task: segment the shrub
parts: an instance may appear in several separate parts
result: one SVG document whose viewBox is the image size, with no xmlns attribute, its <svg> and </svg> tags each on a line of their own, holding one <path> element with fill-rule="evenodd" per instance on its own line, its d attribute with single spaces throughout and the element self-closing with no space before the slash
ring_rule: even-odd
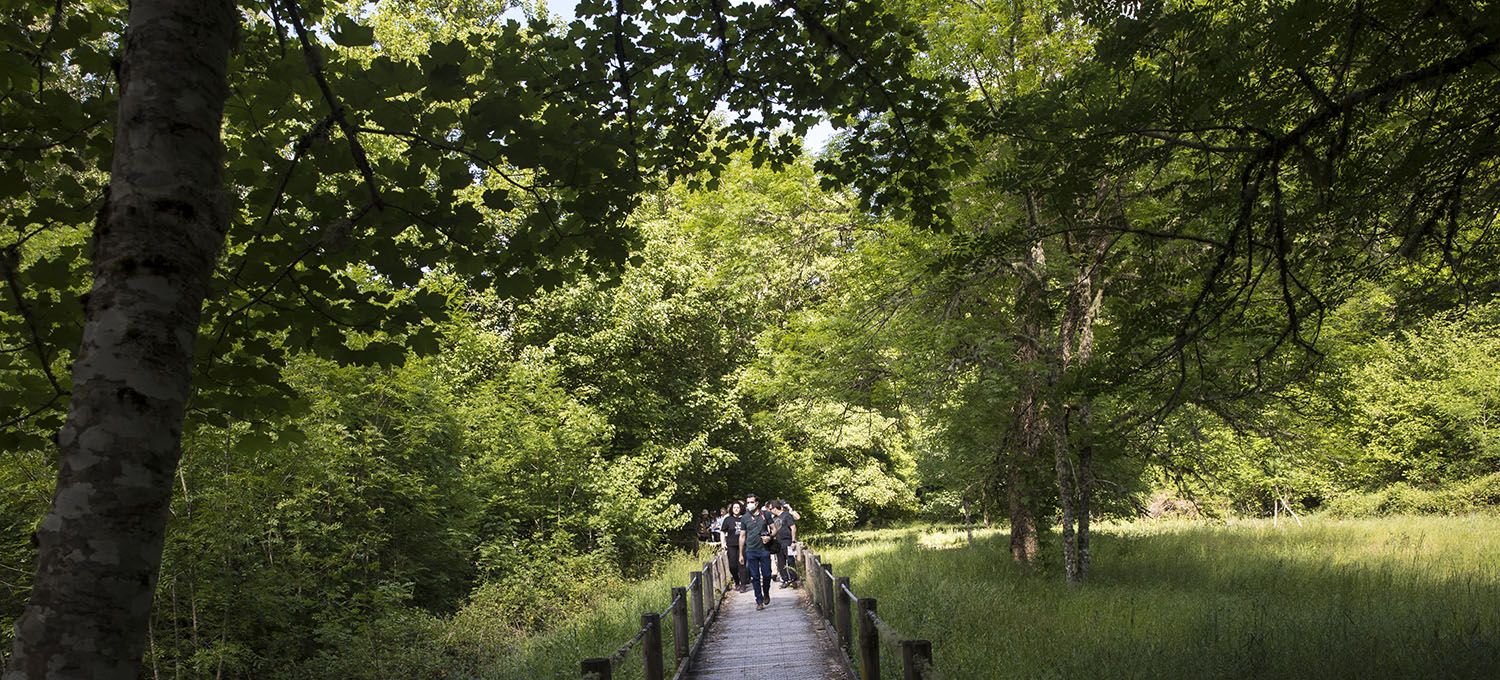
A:
<svg viewBox="0 0 1500 680">
<path fill-rule="evenodd" d="M 1349 494 L 1335 497 L 1326 504 L 1326 512 L 1335 517 L 1369 517 L 1414 514 L 1440 514 L 1451 515 L 1500 510 L 1500 472 L 1435 488 L 1421 488 L 1405 483 L 1396 483 L 1374 492 Z"/>
</svg>

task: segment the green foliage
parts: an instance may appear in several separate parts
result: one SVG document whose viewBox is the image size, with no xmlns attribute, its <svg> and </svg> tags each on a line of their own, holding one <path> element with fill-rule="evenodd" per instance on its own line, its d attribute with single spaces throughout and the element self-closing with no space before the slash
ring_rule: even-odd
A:
<svg viewBox="0 0 1500 680">
<path fill-rule="evenodd" d="M 1422 514 L 1445 515 L 1459 515 L 1477 512 L 1493 512 L 1500 509 L 1500 472 L 1435 488 L 1418 488 L 1406 483 L 1395 483 L 1373 492 L 1343 494 L 1333 499 L 1325 506 L 1327 514 L 1337 517 L 1374 517 Z"/>
<path fill-rule="evenodd" d="M 1021 403 L 1064 425 L 1065 469 L 1091 450 L 1095 516 L 1132 516 L 1153 492 L 1191 495 L 1213 516 L 1267 515 L 1278 501 L 1346 516 L 1468 512 L 1500 506 L 1500 307 L 1494 302 L 1496 146 L 1493 8 L 1334 0 L 1220 8 L 1196 2 L 1100 3 L 583 2 L 566 26 L 533 8 L 524 23 L 502 20 L 507 2 L 279 2 L 245 6 L 223 130 L 231 224 L 201 325 L 193 396 L 149 643 L 153 671 L 175 677 L 529 677 L 574 674 L 577 659 L 609 650 L 691 565 L 691 517 L 748 492 L 792 501 L 806 530 L 840 531 L 913 517 L 988 519 L 1014 490 L 1045 519 L 1059 505 L 1051 455 L 1035 457 L 1012 481 Z M 997 648 L 1037 675 L 1157 674 L 1210 677 L 1261 662 L 1269 676 L 1312 667 L 1339 676 L 1423 658 L 1457 676 L 1484 662 L 1420 598 L 1461 609 L 1447 580 L 1387 560 L 1346 578 L 1306 556 L 1395 546 L 1369 525 L 1351 524 L 1355 539 L 1319 533 L 1257 547 L 1229 530 L 1107 534 L 1097 543 L 1103 588 L 1066 593 L 1009 570 L 995 538 L 970 551 L 917 551 L 900 566 L 875 565 L 875 550 L 837 553 L 880 588 L 967 604 L 935 639 L 985 641 L 961 669 L 991 671 Z M 124 29 L 120 2 L 8 2 L 0 42 L 0 574 L 0 650 L 26 595 L 34 557 L 28 536 L 46 505 L 54 474 L 50 439 L 66 409 L 94 216 L 106 195 L 114 97 L 110 59 Z M 1093 358 L 1066 364 L 1065 322 L 1081 275 L 1096 284 Z M 1243 588 L 1296 576 L 1339 594 L 1278 630 L 1264 612 L 1320 593 Z M 1431 643 L 1369 622 L 1314 627 L 1343 603 L 1420 622 Z M 822 117 L 840 131 L 824 155 L 801 158 L 796 139 Z M 1386 604 L 1370 593 L 1408 577 L 1426 579 Z M 1037 655 L 1094 621 L 1079 651 Z M 1231 605 L 1208 607 L 1191 594 L 1239 588 Z M 1424 651 L 1407 659 L 1362 654 L 1405 644 Z M 886 606 L 922 631 L 921 606 Z M 1323 643 L 1345 654 L 1296 665 Z M 292 25 L 307 25 L 315 72 Z M 1144 644 L 1160 667 L 1131 666 Z M 996 634 L 995 610 L 1018 617 Z M 1295 651 L 1266 661 L 1267 644 Z"/>
<path fill-rule="evenodd" d="M 495 680 L 529 680 L 533 678 L 570 678 L 576 675 L 580 656 L 607 652 L 638 631 L 640 612 L 660 610 L 669 598 L 669 587 L 679 584 L 686 573 L 701 567 L 704 555 L 680 553 L 663 560 L 650 575 L 637 581 L 594 576 L 587 572 L 569 573 L 590 589 L 579 588 L 567 601 L 574 606 L 556 619 L 551 629 L 529 635 L 507 622 L 503 615 L 528 597 L 518 592 L 522 600 L 497 599 L 489 588 L 453 616 L 439 617 L 416 610 L 394 610 L 346 629 L 330 631 L 318 656 L 271 669 L 268 678 L 338 677 L 359 680 L 380 680 L 393 677 L 417 677 Z M 550 610 L 557 608 L 555 600 L 542 603 Z M 671 645 L 669 628 L 666 643 Z"/>
<path fill-rule="evenodd" d="M 680 3 L 581 3 L 572 22 L 535 15 L 524 24 L 504 19 L 505 2 L 363 3 L 281 0 L 245 8 L 229 68 L 232 97 L 223 119 L 226 195 L 231 197 L 229 233 L 204 307 L 199 339 L 195 409 L 250 421 L 295 407 L 277 369 L 291 348 L 362 365 L 399 364 L 405 350 L 436 351 L 431 324 L 447 312 L 442 296 L 421 286 L 434 273 L 515 300 L 575 278 L 616 270 L 630 259 L 639 234 L 626 221 L 646 191 L 676 177 L 708 182 L 737 151 L 780 166 L 797 159 L 798 145 L 782 126 L 801 131 L 828 114 L 864 149 L 838 158 L 843 180 L 866 186 L 865 202 L 941 222 L 945 187 L 924 171 L 950 163 L 951 147 L 926 143 L 944 133 L 953 81 L 917 76 L 905 68 L 921 47 L 908 21 L 874 3 L 849 9 L 813 4 L 790 16 L 770 4 L 737 2 L 686 12 Z M 81 339 L 77 296 L 88 288 L 84 240 L 105 193 L 114 98 L 111 56 L 121 40 L 123 9 L 117 2 L 52 3 L 28 0 L 6 6 L 6 28 L 0 32 L 0 152 L 5 158 L 0 194 L 0 271 L 7 285 L 0 313 L 0 405 L 5 443 L 39 447 L 66 407 L 68 355 Z M 737 117 L 733 124 L 708 124 L 704 117 L 720 106 Z M 370 331 L 389 336 L 372 344 Z"/>
<path fill-rule="evenodd" d="M 436 353 L 407 348 L 413 333 L 347 330 L 342 362 L 299 348 L 290 333 L 278 339 L 282 367 L 259 356 L 259 370 L 274 370 L 296 412 L 235 406 L 259 419 L 225 418 L 219 407 L 191 412 L 151 635 L 151 660 L 161 672 L 236 677 L 492 674 L 512 663 L 508 649 L 555 637 L 629 578 L 648 575 L 690 538 L 692 514 L 748 492 L 789 499 L 803 512 L 805 529 L 897 520 L 915 510 L 913 441 L 897 418 L 840 401 L 811 401 L 766 371 L 780 362 L 769 335 L 823 294 L 844 242 L 867 220 L 838 196 L 813 187 L 808 162 L 778 173 L 736 158 L 712 194 L 677 186 L 640 211 L 638 263 L 616 273 L 586 276 L 523 302 L 464 287 L 459 276 L 437 270 L 416 290 L 399 290 L 374 275 L 348 279 L 376 298 L 439 298 L 447 320 L 430 325 Z M 25 533 L 45 506 L 50 461 L 38 451 L 0 466 L 9 479 L 31 478 L 36 494 L 7 496 L 6 565 L 26 574 L 31 556 Z M 546 653 L 575 660 L 606 650 L 576 640 Z M 13 618 L 25 596 L 23 580 L 7 593 L 5 616 Z M 795 252 L 780 248 L 784 228 L 800 229 L 804 239 Z"/>
<path fill-rule="evenodd" d="M 1493 303 L 1437 316 L 1403 320 L 1390 295 L 1377 287 L 1335 311 L 1330 326 L 1330 352 L 1316 380 L 1303 389 L 1284 393 L 1285 408 L 1267 407 L 1255 412 L 1253 421 L 1228 421 L 1202 408 L 1186 407 L 1130 445 L 1152 452 L 1158 484 L 1202 500 L 1209 511 L 1269 515 L 1277 498 L 1312 509 L 1324 504 L 1342 516 L 1467 512 L 1494 506 L 1493 495 L 1484 492 L 1500 464 L 1494 449 L 1493 416 L 1500 404 L 1493 358 L 1500 350 Z"/>
<path fill-rule="evenodd" d="M 603 455 L 609 422 L 558 386 L 559 372 L 537 351 L 515 352 L 503 334 L 487 329 L 482 297 L 445 328 L 442 355 L 388 368 L 345 366 L 311 356 L 294 356 L 285 377 L 305 407 L 305 414 L 277 430 L 260 425 L 199 426 L 188 440 L 153 628 L 153 663 L 236 676 L 300 677 L 301 671 L 374 678 L 403 673 L 458 672 L 476 652 L 450 642 L 453 625 L 476 627 L 475 635 L 502 636 L 508 643 L 569 621 L 627 568 L 645 570 L 636 563 L 622 562 L 650 510 L 614 502 L 628 491 L 609 492 L 617 481 Z M 661 531 L 678 529 L 685 518 L 655 525 L 656 535 L 636 552 L 656 556 Z"/>
<path fill-rule="evenodd" d="M 0 645 L 9 645 L 13 632 L 8 623 L 19 613 L 25 602 L 34 572 L 35 550 L 31 542 L 32 533 L 50 497 L 55 465 L 51 457 L 40 451 L 26 450 L 6 453 L 0 464 L 0 488 L 7 491 L 0 495 L 0 575 L 0 619 L 7 623 L 0 631 Z"/>
<path fill-rule="evenodd" d="M 1500 469 L 1500 430 L 1493 417 L 1500 411 L 1500 368 L 1493 359 L 1500 355 L 1500 305 L 1492 304 L 1448 318 L 1429 318 L 1400 331 L 1356 345 L 1338 357 L 1347 386 L 1344 400 L 1351 405 L 1349 416 L 1338 434 L 1350 465 L 1340 476 L 1356 488 L 1369 489 L 1396 482 L 1429 485 L 1465 480 Z"/>
</svg>

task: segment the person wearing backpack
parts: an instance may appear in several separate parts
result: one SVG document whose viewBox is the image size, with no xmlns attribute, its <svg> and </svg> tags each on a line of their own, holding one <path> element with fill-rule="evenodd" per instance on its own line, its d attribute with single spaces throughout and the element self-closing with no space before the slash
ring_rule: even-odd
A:
<svg viewBox="0 0 1500 680">
<path fill-rule="evenodd" d="M 757 611 L 764 610 L 770 599 L 770 590 L 771 554 L 767 546 L 771 540 L 770 518 L 764 510 L 758 507 L 753 494 L 747 497 L 748 501 L 746 514 L 741 518 L 741 532 L 739 554 L 739 562 L 748 572 L 749 579 L 756 598 Z"/>
<path fill-rule="evenodd" d="M 788 588 L 797 586 L 798 576 L 795 569 L 788 566 L 789 553 L 796 541 L 796 519 L 789 506 L 783 500 L 775 500 L 770 503 L 773 515 L 772 524 L 773 548 L 772 553 L 775 557 L 777 571 L 780 576 L 780 588 Z"/>
</svg>

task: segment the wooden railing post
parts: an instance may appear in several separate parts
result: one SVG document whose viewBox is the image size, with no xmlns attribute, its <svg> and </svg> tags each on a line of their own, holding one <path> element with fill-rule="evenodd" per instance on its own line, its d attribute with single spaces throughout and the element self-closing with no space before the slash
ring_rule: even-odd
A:
<svg viewBox="0 0 1500 680">
<path fill-rule="evenodd" d="M 835 613 L 834 620 L 841 649 L 847 650 L 851 648 L 851 607 L 852 603 L 848 594 L 849 582 L 849 577 L 841 576 L 835 579 Z"/>
<path fill-rule="evenodd" d="M 901 652 L 903 667 L 903 680 L 926 680 L 926 668 L 931 665 L 932 657 L 932 648 L 929 640 L 904 640 L 901 644 Z"/>
<path fill-rule="evenodd" d="M 692 613 L 692 620 L 695 627 L 702 628 L 705 624 L 703 580 L 700 572 L 694 572 L 690 578 L 689 585 Z"/>
<path fill-rule="evenodd" d="M 645 630 L 645 634 L 642 640 L 642 649 L 645 680 L 663 680 L 664 667 L 659 613 L 646 613 L 641 615 L 641 625 Z"/>
<path fill-rule="evenodd" d="M 719 600 L 716 588 L 716 581 L 712 562 L 706 564 L 703 573 L 706 580 L 706 586 L 704 590 L 707 611 L 712 611 L 717 608 Z"/>
<path fill-rule="evenodd" d="M 810 553 L 807 562 L 807 570 L 806 578 L 810 594 L 813 600 L 816 612 L 821 613 L 823 606 L 822 600 L 823 596 L 821 585 L 821 559 L 816 553 Z"/>
<path fill-rule="evenodd" d="M 581 661 L 581 676 L 582 680 L 612 680 L 612 670 L 610 661 L 606 658 L 592 658 Z"/>
<path fill-rule="evenodd" d="M 671 589 L 673 601 L 677 604 L 672 608 L 672 620 L 674 636 L 674 644 L 675 658 L 681 659 L 689 655 L 690 649 L 689 644 L 690 638 L 687 609 L 688 596 L 686 587 L 675 587 Z"/>
<path fill-rule="evenodd" d="M 800 574 L 803 578 L 804 583 L 809 582 L 808 577 L 811 571 L 807 568 L 808 562 L 808 550 L 805 543 L 797 542 L 797 566 Z"/>
<path fill-rule="evenodd" d="M 860 632 L 859 641 L 860 675 L 861 680 L 880 680 L 880 664 L 878 632 L 873 620 L 869 615 L 877 611 L 877 601 L 873 598 L 858 598 L 858 624 Z"/>
<path fill-rule="evenodd" d="M 816 554 L 809 552 L 805 559 L 806 567 L 805 578 L 807 582 L 809 593 L 817 611 L 821 612 L 822 608 L 820 581 L 817 574 L 819 567 L 818 560 Z"/>
<path fill-rule="evenodd" d="M 832 620 L 834 616 L 834 587 L 833 564 L 823 563 L 819 575 L 819 580 L 820 586 L 823 590 L 823 595 L 824 609 L 822 613 L 826 620 Z"/>
</svg>

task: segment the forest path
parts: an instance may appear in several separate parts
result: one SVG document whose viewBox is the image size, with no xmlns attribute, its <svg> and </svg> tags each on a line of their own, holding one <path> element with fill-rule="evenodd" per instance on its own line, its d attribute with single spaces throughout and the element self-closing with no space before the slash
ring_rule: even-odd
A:
<svg viewBox="0 0 1500 680">
<path fill-rule="evenodd" d="M 736 680 L 753 678 L 757 680 L 846 680 L 850 678 L 838 650 L 825 631 L 820 629 L 804 588 L 782 589 L 773 582 L 771 602 L 764 611 L 756 611 L 754 593 L 729 591 L 722 604 L 723 608 L 709 631 L 687 677 L 693 680 Z"/>
</svg>

